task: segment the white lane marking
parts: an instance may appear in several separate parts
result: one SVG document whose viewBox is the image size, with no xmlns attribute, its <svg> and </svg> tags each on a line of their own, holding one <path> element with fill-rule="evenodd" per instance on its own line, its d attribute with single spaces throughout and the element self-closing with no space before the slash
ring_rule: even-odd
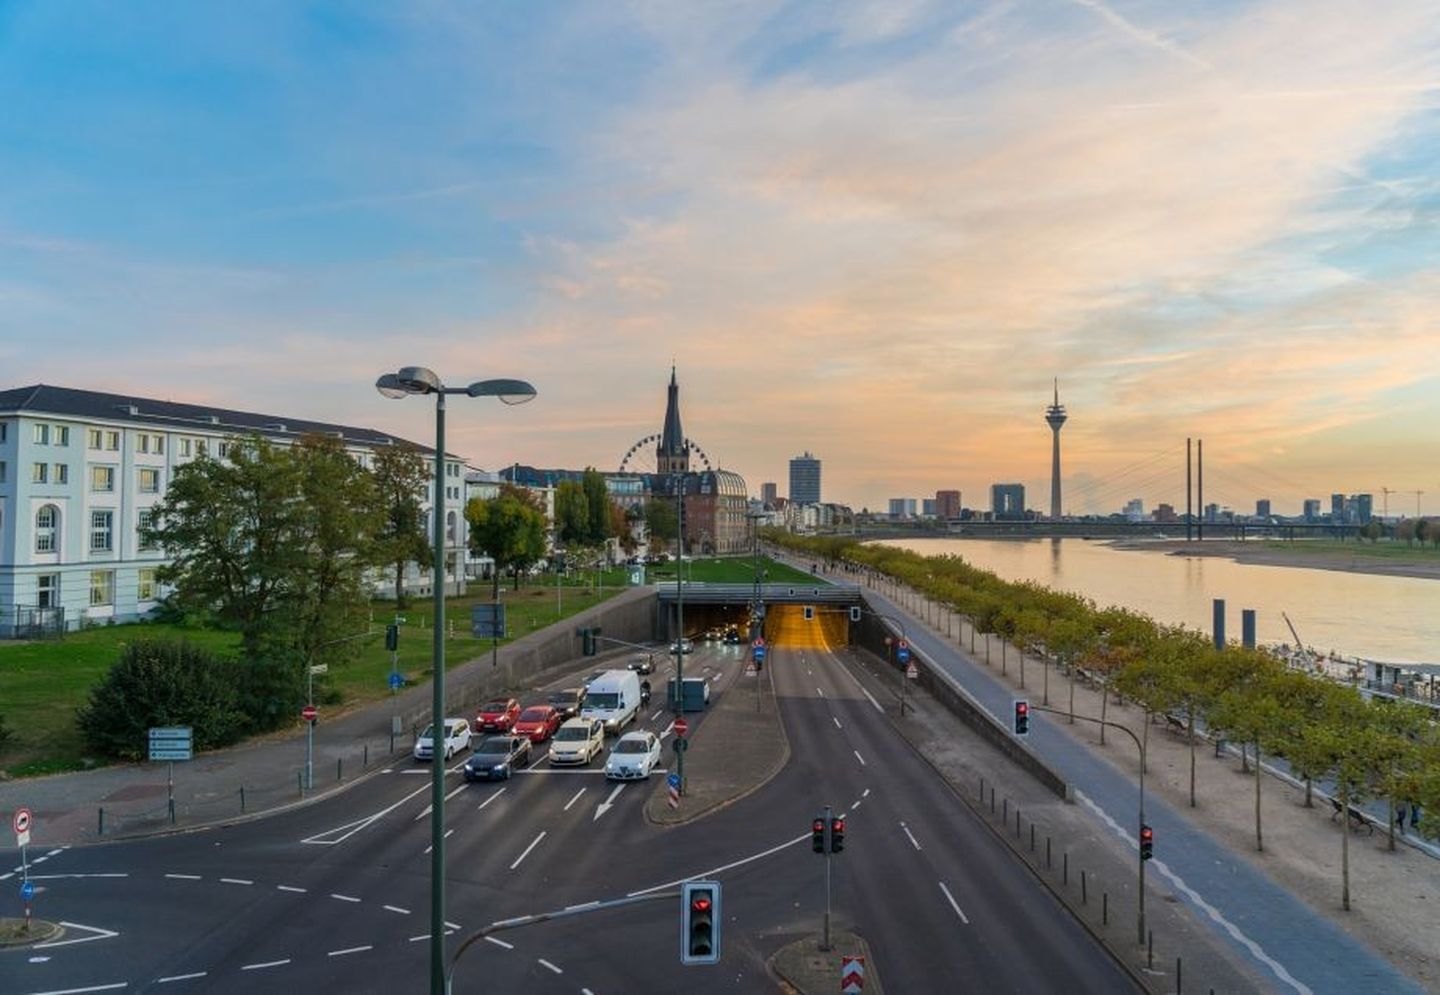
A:
<svg viewBox="0 0 1440 995">
<path fill-rule="evenodd" d="M 496 937 L 488 936 L 484 940 L 507 950 L 513 950 L 514 948 L 513 944 L 511 944 Z"/>
<path fill-rule="evenodd" d="M 363 900 L 359 898 L 331 892 L 330 897 L 339 900 L 352 903 L 359 903 Z"/>
<path fill-rule="evenodd" d="M 39 875 L 30 875 L 30 880 L 78 879 L 93 878 L 125 878 L 129 876 L 128 872 L 108 872 L 104 873 L 82 873 Z"/>
<path fill-rule="evenodd" d="M 0 876 L 0 881 L 4 881 L 14 876 L 16 872 L 12 871 L 13 872 L 8 872 Z"/>
<path fill-rule="evenodd" d="M 581 995 L 595 995 L 590 989 L 586 988 L 581 988 Z"/>
<path fill-rule="evenodd" d="M 44 862 L 49 859 L 49 855 L 37 857 L 30 861 L 31 865 L 36 865 Z"/>
<path fill-rule="evenodd" d="M 543 839 L 547 835 L 547 831 L 541 831 L 539 834 L 517 859 L 510 865 L 510 869 L 514 870 Z"/>
<path fill-rule="evenodd" d="M 249 886 L 255 884 L 252 880 L 228 878 L 221 878 L 219 882 L 224 883 Z"/>
<path fill-rule="evenodd" d="M 883 712 L 883 708 L 869 692 L 868 690 L 862 687 L 861 690 L 864 695 L 877 710 Z"/>
<path fill-rule="evenodd" d="M 788 841 L 776 845 L 766 850 L 738 860 L 685 877 L 648 888 L 627 893 L 627 897 L 634 897 L 651 893 L 681 884 L 687 881 L 707 878 L 711 876 L 770 856 L 786 848 L 811 839 L 811 833 L 807 832 Z"/>
<path fill-rule="evenodd" d="M 908 828 L 905 822 L 901 821 L 900 826 L 916 851 L 920 851 L 922 849 L 920 845 L 913 834 Z"/>
<path fill-rule="evenodd" d="M 449 931 L 459 930 L 461 927 L 459 924 L 451 922 L 447 920 L 445 924 Z"/>
<path fill-rule="evenodd" d="M 60 848 L 58 848 L 45 853 L 46 858 L 55 856 L 64 851 Z"/>
<path fill-rule="evenodd" d="M 852 751 L 862 765 L 862 766 L 866 766 L 867 764 L 862 755 L 856 750 Z"/>
<path fill-rule="evenodd" d="M 524 770 L 529 771 L 534 769 L 548 757 L 548 753 L 538 755 L 533 761 L 524 768 Z"/>
<path fill-rule="evenodd" d="M 570 800 L 563 808 L 562 811 L 568 811 L 588 789 L 587 787 L 582 787 Z"/>
<path fill-rule="evenodd" d="M 446 801 L 451 800 L 454 796 L 465 790 L 468 785 L 464 781 L 462 784 L 444 796 Z"/>
<path fill-rule="evenodd" d="M 47 956 L 28 957 L 28 963 L 43 963 L 48 962 L 51 958 Z"/>
<path fill-rule="evenodd" d="M 430 934 L 426 933 L 418 936 L 410 937 L 408 942 L 417 942 L 427 940 L 430 938 Z"/>
<path fill-rule="evenodd" d="M 622 783 L 617 785 L 604 802 L 599 804 L 592 821 L 596 821 L 612 807 L 617 797 L 622 791 L 626 785 Z"/>
<path fill-rule="evenodd" d="M 301 840 L 301 844 L 334 845 L 341 843 L 413 798 L 429 789 L 428 785 L 417 789 L 385 809 L 347 824 L 322 832 Z"/>
<path fill-rule="evenodd" d="M 327 957 L 337 957 L 367 951 L 374 949 L 372 945 L 365 945 L 356 947 L 327 952 Z"/>
<path fill-rule="evenodd" d="M 448 829 L 443 835 L 442 839 L 447 839 L 456 831 L 453 829 Z M 432 852 L 433 848 L 433 843 L 431 846 L 427 846 L 423 852 L 427 854 Z"/>
<path fill-rule="evenodd" d="M 817 687 L 816 690 L 818 696 L 824 697 L 824 693 L 821 688 Z"/>
<path fill-rule="evenodd" d="M 868 798 L 871 792 L 871 789 L 867 788 L 862 792 L 862 798 Z"/>
<path fill-rule="evenodd" d="M 850 807 L 850 811 L 854 812 L 853 811 L 859 808 L 862 803 L 863 799 L 854 801 Z"/>
<path fill-rule="evenodd" d="M 838 717 L 832 716 L 832 720 L 837 728 L 838 729 L 844 729 Z"/>
<path fill-rule="evenodd" d="M 381 773 L 384 774 L 389 774 L 394 772 L 393 768 L 388 768 L 382 768 Z"/>
<path fill-rule="evenodd" d="M 202 971 L 183 975 L 164 977 L 157 979 L 157 983 L 168 983 L 180 981 L 191 980 L 207 976 L 207 972 Z"/>
<path fill-rule="evenodd" d="M 649 721 L 653 721 L 657 718 L 663 713 L 664 709 L 663 708 L 658 710 L 650 716 Z"/>
<path fill-rule="evenodd" d="M 593 900 L 588 902 L 567 906 L 565 907 L 565 911 L 571 911 L 599 906 L 599 900 Z"/>
<path fill-rule="evenodd" d="M 243 971 L 257 970 L 286 965 L 291 962 L 289 958 L 281 960 L 245 965 L 240 968 Z"/>
<path fill-rule="evenodd" d="M 940 888 L 951 906 L 964 924 L 969 925 L 970 922 L 962 910 L 949 890 L 943 882 L 938 882 Z"/>
<path fill-rule="evenodd" d="M 563 969 L 543 958 L 539 958 L 537 962 L 557 975 L 563 974 Z"/>
<path fill-rule="evenodd" d="M 187 874 L 167 873 L 165 876 L 166 878 L 182 880 L 200 880 L 203 878 L 199 875 Z"/>
<path fill-rule="evenodd" d="M 277 890 L 280 890 L 293 893 L 307 893 L 307 888 L 284 885 L 277 885 Z"/>
<path fill-rule="evenodd" d="M 384 905 L 382 909 L 399 914 L 404 914 L 409 915 L 411 910 L 391 905 Z"/>
<path fill-rule="evenodd" d="M 73 930 L 83 930 L 93 935 L 37 944 L 32 948 L 37 950 L 77 944 L 95 940 L 111 938 L 119 935 L 118 931 L 115 931 L 64 921 L 59 924 Z"/>
<path fill-rule="evenodd" d="M 477 807 L 477 811 L 482 810 L 506 791 L 506 787 L 502 786 Z"/>
<path fill-rule="evenodd" d="M 87 987 L 34 993 L 34 995 L 80 995 L 87 993 L 116 990 L 128 987 L 128 982 L 121 982 L 109 984 Z"/>
<path fill-rule="evenodd" d="M 403 775 L 427 775 L 430 773 L 428 770 L 420 768 L 410 768 L 399 771 Z"/>
<path fill-rule="evenodd" d="M 1267 954 L 1259 944 L 1244 933 L 1218 910 L 1207 902 L 1162 860 L 1152 860 L 1152 866 L 1178 890 L 1182 891 L 1203 913 L 1249 950 L 1254 957 L 1269 967 L 1280 980 L 1303 995 L 1311 995 L 1312 990 L 1302 982 L 1292 976 L 1284 966 Z M 1110 815 L 1085 793 L 1075 790 L 1075 797 L 1102 819 L 1131 847 L 1138 848 L 1138 843 Z"/>
</svg>

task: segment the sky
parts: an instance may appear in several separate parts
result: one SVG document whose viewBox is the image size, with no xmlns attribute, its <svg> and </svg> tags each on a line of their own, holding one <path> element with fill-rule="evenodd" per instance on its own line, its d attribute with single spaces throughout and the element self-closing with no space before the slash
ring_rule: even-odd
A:
<svg viewBox="0 0 1440 995">
<path fill-rule="evenodd" d="M 678 367 L 685 432 L 716 464 L 787 491 L 787 460 L 807 449 L 823 460 L 823 497 L 861 508 L 957 487 L 968 507 L 986 507 L 992 482 L 1024 482 L 1030 507 L 1049 509 L 1050 436 L 1044 417 L 1055 377 L 1071 418 L 1062 432 L 1066 512 L 1111 512 L 1132 498 L 1183 505 L 1185 438 L 1205 439 L 1206 498 L 1245 511 L 1269 497 L 1277 513 L 1298 513 L 1302 498 L 1391 489 L 1390 511 L 1440 512 L 1440 23 L 1429 0 L 1232 2 L 1063 0 L 963 3 L 918 0 L 508 3 L 0 2 L 0 388 L 43 382 L 353 424 L 433 442 L 433 404 L 379 397 L 374 377 L 405 365 L 429 366 L 451 384 L 507 375 L 531 380 L 540 396 L 523 407 L 454 399 L 448 407 L 447 448 L 490 470 L 510 463 L 614 469 L 634 441 L 660 430 L 671 363 Z"/>
</svg>

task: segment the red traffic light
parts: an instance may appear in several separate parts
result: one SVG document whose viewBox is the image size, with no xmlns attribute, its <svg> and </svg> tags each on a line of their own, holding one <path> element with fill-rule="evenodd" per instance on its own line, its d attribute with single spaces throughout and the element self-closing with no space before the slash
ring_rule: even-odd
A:
<svg viewBox="0 0 1440 995">
<path fill-rule="evenodd" d="M 1018 701 L 1015 706 L 1017 715 L 1028 715 L 1028 702 L 1022 701 Z"/>
<path fill-rule="evenodd" d="M 832 831 L 839 832 L 843 832 L 845 829 L 845 823 L 843 818 L 837 817 L 832 819 Z"/>
<path fill-rule="evenodd" d="M 812 832 L 820 833 L 824 831 L 824 820 L 818 818 L 813 821 L 812 828 Z"/>
<path fill-rule="evenodd" d="M 1149 842 L 1153 841 L 1153 831 L 1151 827 L 1147 826 L 1142 826 L 1140 833 L 1140 837 L 1142 841 Z"/>
<path fill-rule="evenodd" d="M 697 912 L 705 912 L 710 910 L 711 906 L 711 902 L 709 898 L 704 896 L 695 898 L 692 904 L 692 909 Z"/>
</svg>

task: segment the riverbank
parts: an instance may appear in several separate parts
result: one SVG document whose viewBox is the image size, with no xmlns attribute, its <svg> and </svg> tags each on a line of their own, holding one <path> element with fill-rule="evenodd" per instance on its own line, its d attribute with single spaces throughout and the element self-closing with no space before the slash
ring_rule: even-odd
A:
<svg viewBox="0 0 1440 995">
<path fill-rule="evenodd" d="M 1440 580 L 1440 554 L 1417 550 L 1414 556 L 1394 555 L 1408 547 L 1364 546 L 1359 543 L 1339 543 L 1303 540 L 1290 543 L 1261 540 L 1207 540 L 1202 543 L 1179 540 L 1118 540 L 1107 544 L 1119 549 L 1150 551 L 1185 557 L 1213 557 L 1226 558 L 1238 563 L 1316 569 L 1352 573 Z"/>
</svg>

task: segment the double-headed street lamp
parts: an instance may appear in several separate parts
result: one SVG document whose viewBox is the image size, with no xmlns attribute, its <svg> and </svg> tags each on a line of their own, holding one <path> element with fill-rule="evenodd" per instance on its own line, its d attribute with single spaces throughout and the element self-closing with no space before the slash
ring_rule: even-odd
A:
<svg viewBox="0 0 1440 995">
<path fill-rule="evenodd" d="M 433 627 L 433 687 L 431 732 L 432 752 L 432 809 L 430 975 L 431 995 L 443 995 L 445 987 L 444 838 L 445 763 L 442 758 L 445 726 L 444 598 L 445 550 L 445 449 L 444 430 L 446 394 L 458 394 L 474 397 L 493 396 L 510 405 L 528 402 L 536 396 L 536 389 L 526 381 L 511 379 L 494 379 L 474 382 L 465 387 L 447 388 L 433 371 L 422 367 L 408 367 L 378 377 L 375 388 L 385 397 L 397 399 L 410 395 L 434 394 L 436 398 L 436 427 L 433 511 L 433 586 L 434 598 Z"/>
</svg>

